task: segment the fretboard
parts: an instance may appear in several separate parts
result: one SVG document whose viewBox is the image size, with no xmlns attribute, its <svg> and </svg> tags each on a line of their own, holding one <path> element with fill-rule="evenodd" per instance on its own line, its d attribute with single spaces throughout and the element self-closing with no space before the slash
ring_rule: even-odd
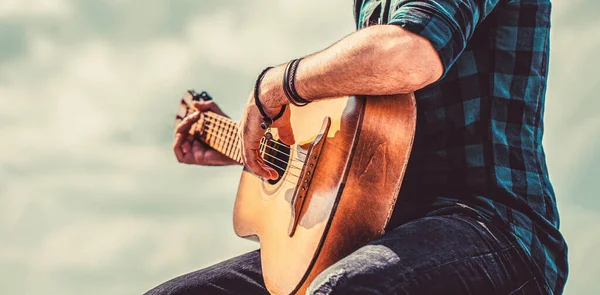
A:
<svg viewBox="0 0 600 295">
<path fill-rule="evenodd" d="M 219 152 L 241 164 L 242 164 L 242 160 L 239 142 L 238 131 L 238 126 L 236 122 L 224 116 L 222 116 L 212 112 L 204 112 L 201 118 L 195 128 L 199 135 L 201 140 Z"/>
</svg>

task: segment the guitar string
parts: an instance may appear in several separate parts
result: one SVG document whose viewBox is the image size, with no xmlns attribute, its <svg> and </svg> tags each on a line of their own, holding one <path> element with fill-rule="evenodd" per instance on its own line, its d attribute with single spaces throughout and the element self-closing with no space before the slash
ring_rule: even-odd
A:
<svg viewBox="0 0 600 295">
<path fill-rule="evenodd" d="M 224 121 L 220 120 L 217 122 L 208 121 L 214 123 L 224 123 L 230 126 L 224 126 L 228 128 L 228 129 L 217 129 L 215 133 L 210 135 L 218 138 L 221 142 L 221 144 L 225 144 L 227 140 L 227 142 L 231 142 L 231 138 L 228 139 L 223 137 L 224 136 L 227 136 L 225 131 L 228 131 L 229 127 L 236 127 Z M 294 161 L 300 162 L 304 164 L 304 162 L 300 160 L 295 158 L 281 150 L 274 148 L 264 143 L 264 138 L 262 138 L 260 146 L 263 146 L 286 155 Z M 295 166 L 280 159 L 276 157 L 270 156 L 274 159 L 284 164 L 286 164 L 290 167 L 295 169 L 302 170 L 302 168 Z M 269 161 L 263 158 L 264 160 L 280 169 L 285 170 L 276 164 Z M 271 140 L 271 141 L 284 147 L 288 148 L 293 151 L 292 147 L 285 146 L 275 141 Z M 237 147 L 229 151 L 229 153 L 234 152 L 239 153 L 239 149 Z M 203 126 L 212 129 L 214 127 L 207 125 Z M 290 174 L 298 178 L 300 177 L 290 172 Z M 237 160 L 240 156 L 236 156 L 234 160 L 238 161 Z M 214 128 L 218 128 L 222 126 L 215 126 Z M 210 130 L 203 130 L 206 131 L 212 131 Z M 220 134 L 223 134 L 221 137 Z M 237 137 L 233 140 L 237 139 Z M 227 151 L 224 152 L 227 153 Z"/>
<path fill-rule="evenodd" d="M 287 169 L 285 169 L 270 161 L 269 161 L 263 157 L 262 158 L 263 160 L 268 163 L 273 165 L 278 168 L 285 171 Z M 208 134 L 212 137 L 215 137 L 221 140 L 222 141 L 223 139 L 224 138 L 214 134 Z M 293 168 L 300 170 L 302 170 L 303 169 L 290 164 L 287 166 Z M 284 161 L 275 157 L 271 156 L 271 157 L 280 161 L 285 164 L 288 164 Z M 298 178 L 298 179 L 301 177 L 290 172 L 287 173 Z M 263 143 L 261 143 L 261 146 L 268 147 L 270 148 L 271 147 Z M 209 130 L 204 130 L 207 131 Z M 300 160 L 295 160 L 298 161 Z"/>
<path fill-rule="evenodd" d="M 208 129 L 202 129 L 208 134 L 212 136 L 218 137 L 223 143 L 223 144 L 226 142 L 231 143 L 231 138 L 226 138 L 227 134 L 225 134 L 225 130 L 218 129 L 218 126 L 212 127 L 214 126 L 205 125 L 205 124 L 201 127 L 206 128 L 210 128 L 210 130 Z M 238 147 L 236 145 L 231 151 L 230 149 L 230 153 L 235 151 L 235 153 L 239 153 L 240 152 Z M 234 137 L 233 140 L 237 140 L 237 136 Z M 220 136 L 221 133 L 224 136 Z"/>
<path fill-rule="evenodd" d="M 221 115 L 221 118 L 214 116 L 220 116 L 213 113 L 207 112 L 209 113 L 204 113 L 208 118 L 213 119 L 218 121 L 218 123 L 223 123 L 230 126 L 230 127 L 234 127 L 236 129 L 238 128 L 238 124 L 233 121 L 225 121 Z M 299 153 L 306 156 L 308 154 L 299 150 L 295 150 Z M 287 148 L 292 148 L 290 147 L 282 144 L 278 142 L 274 141 L 275 142 L 278 144 Z M 213 121 L 208 121 L 211 122 L 215 122 Z"/>
<path fill-rule="evenodd" d="M 263 161 L 265 161 L 265 162 L 270 164 L 284 171 L 284 172 L 287 170 L 269 161 L 264 158 L 263 157 Z M 298 181 L 300 178 L 300 176 L 294 174 L 288 171 L 288 174 L 293 176 L 297 178 Z"/>
<path fill-rule="evenodd" d="M 298 184 L 297 182 L 292 182 L 294 181 L 288 180 L 287 178 L 283 180 L 295 186 L 299 185 Z M 266 180 L 262 179 L 263 182 Z"/>
<path fill-rule="evenodd" d="M 304 153 L 300 151 L 292 146 L 288 146 L 271 139 L 270 141 L 283 147 L 290 150 L 290 152 L 296 152 L 302 155 L 306 156 L 306 153 Z M 289 154 L 284 151 L 269 146 L 269 148 L 286 155 L 287 156 L 291 158 L 293 156 Z M 221 134 L 226 133 L 224 129 L 222 132 L 220 128 L 215 130 L 214 129 L 210 131 L 216 132 Z M 209 127 L 213 129 L 212 125 L 204 125 L 204 127 Z M 295 160 L 304 163 L 303 161 L 298 159 L 299 160 L 293 159 Z M 237 134 L 234 140 L 238 139 Z M 210 121 L 207 122 L 215 123 L 216 122 Z M 218 128 L 220 126 L 216 126 L 213 128 Z"/>
<path fill-rule="evenodd" d="M 204 125 L 204 127 L 209 128 L 203 131 L 213 131 L 213 134 L 208 134 L 219 139 L 224 146 L 228 142 L 230 143 L 232 138 L 226 138 L 227 134 L 231 127 L 237 128 L 236 124 L 228 122 L 223 119 L 214 117 L 208 112 L 206 117 L 210 119 L 216 119 L 218 122 L 210 121 L 208 122 L 215 123 L 223 123 L 226 129 L 218 128 L 222 126 L 221 125 L 213 127 L 214 126 Z M 296 161 L 304 163 L 303 161 L 295 159 L 290 155 L 280 150 L 270 146 L 264 143 L 264 138 L 263 138 L 260 145 L 271 149 L 286 155 L 292 159 L 292 161 Z M 292 148 L 279 143 L 271 139 L 270 141 L 290 149 L 290 150 L 294 150 Z M 264 160 L 280 169 L 285 170 L 276 164 L 267 160 L 263 158 Z M 274 160 L 275 159 L 285 164 L 289 164 L 284 161 L 278 158 L 271 156 Z M 301 170 L 303 169 L 290 164 L 289 167 Z M 240 152 L 238 148 L 235 148 L 236 152 Z M 237 140 L 237 136 L 232 139 Z M 212 129 L 217 127 L 217 130 Z M 298 176 L 291 173 L 291 175 Z M 302 152 L 296 151 L 300 153 Z"/>
<path fill-rule="evenodd" d="M 220 131 L 214 129 L 215 127 L 214 127 L 206 125 L 204 127 L 209 129 L 204 129 L 205 132 L 213 132 L 209 135 L 218 137 L 221 141 L 226 141 L 231 142 L 232 139 L 234 140 L 238 140 L 240 139 L 236 136 L 235 138 L 229 138 L 223 136 L 227 136 L 222 132 L 218 132 Z M 276 151 L 285 155 L 292 159 L 294 161 L 300 162 L 304 164 L 304 162 L 298 158 L 295 158 L 291 155 L 283 151 L 273 147 L 269 146 L 264 143 L 264 139 L 265 138 L 261 139 L 261 144 L 265 144 L 266 147 L 270 148 L 272 150 Z M 290 147 L 288 148 L 292 151 L 294 151 L 295 150 Z M 295 167 L 294 165 L 294 168 L 301 169 L 303 169 L 299 167 Z M 271 140 L 271 142 L 277 142 L 272 140 Z M 237 147 L 236 150 L 240 150 Z M 219 135 L 222 134 L 224 135 L 222 136 Z"/>
<path fill-rule="evenodd" d="M 212 113 L 204 112 L 205 116 L 210 119 L 214 119 L 218 122 L 210 121 L 208 122 L 215 123 L 223 123 L 229 127 L 237 128 L 237 124 L 234 122 L 228 122 L 220 118 L 212 116 L 211 117 Z M 272 147 L 264 143 L 264 137 L 261 141 L 261 145 L 269 148 L 286 155 L 292 159 L 292 161 L 296 161 L 300 162 L 304 164 L 304 162 L 300 160 L 294 158 L 288 154 L 282 151 Z M 229 130 L 229 128 L 221 131 L 217 130 L 217 134 L 208 134 L 213 137 L 218 137 L 222 141 L 227 140 L 227 139 L 218 135 L 219 132 L 225 136 L 224 131 Z M 270 141 L 287 148 L 291 151 L 294 151 L 293 147 L 281 144 L 271 139 Z M 286 170 L 271 162 L 263 158 L 263 161 L 273 165 L 282 170 Z M 285 181 L 297 187 L 298 182 L 294 182 L 286 178 Z M 288 171 L 287 175 L 295 176 L 298 180 L 300 177 Z M 302 170 L 302 168 L 297 167 L 290 164 L 290 167 Z M 306 155 L 307 154 L 295 149 L 297 153 Z M 273 157 L 273 158 L 278 160 L 285 164 L 283 160 Z M 236 147 L 234 150 L 239 153 L 239 148 Z M 212 127 L 204 124 L 204 127 L 212 128 Z M 205 129 L 203 130 L 207 132 L 211 130 Z M 265 181 L 262 177 L 258 177 L 263 181 Z M 233 139 L 236 140 L 237 136 Z M 227 141 L 232 141 L 230 139 Z M 231 149 L 230 154 L 232 150 Z"/>
<path fill-rule="evenodd" d="M 268 154 L 272 158 L 277 161 L 281 162 L 283 165 L 287 165 L 288 167 L 293 168 L 298 170 L 302 170 L 304 168 L 298 167 L 296 166 L 272 155 Z M 260 145 L 261 149 L 263 147 L 268 148 L 274 150 L 278 151 L 277 150 L 268 145 L 263 142 L 261 142 Z M 222 140 L 224 138 L 217 136 L 219 135 L 210 134 L 210 136 L 215 137 L 216 137 Z M 293 161 L 299 162 L 303 163 L 303 162 L 299 160 L 291 159 Z M 284 168 L 278 167 L 279 168 L 283 170 L 285 170 Z M 275 165 L 277 164 L 273 163 L 271 164 Z M 262 158 L 265 160 L 266 160 L 264 157 Z"/>
<path fill-rule="evenodd" d="M 299 158 L 295 158 L 290 154 L 289 154 L 284 151 L 268 145 L 265 146 L 269 148 L 270 149 L 276 151 L 287 156 L 293 160 L 294 161 L 300 162 L 304 164 L 304 161 L 300 160 Z M 281 145 L 284 147 L 290 150 L 290 152 L 295 152 L 302 153 L 290 146 Z M 209 130 L 205 130 L 205 131 L 209 131 L 216 132 L 215 135 L 224 133 L 225 132 L 220 132 L 213 129 Z M 234 140 L 238 140 L 240 139 L 236 136 L 235 138 L 226 138 L 223 140 L 226 140 L 230 142 L 232 139 Z M 271 140 L 269 142 L 278 143 L 277 141 Z M 209 126 L 205 126 L 205 127 L 214 128 L 210 126 Z M 224 134 L 224 136 L 228 136 L 226 135 Z M 217 128 L 217 127 L 213 127 L 215 128 Z"/>
<path fill-rule="evenodd" d="M 214 119 L 218 121 L 217 122 L 208 120 L 210 121 L 208 122 L 215 123 L 224 123 L 230 127 L 238 128 L 237 124 L 233 122 L 232 123 L 224 121 L 222 120 L 224 119 L 214 117 L 206 116 L 210 119 Z M 286 148 L 288 148 L 291 150 L 293 150 L 302 155 L 306 156 L 308 154 L 297 149 L 294 150 L 291 146 L 288 146 L 280 143 L 271 139 L 271 141 L 277 144 Z M 278 151 L 283 153 L 283 151 L 278 150 Z M 234 124 L 236 125 L 231 125 Z"/>
<path fill-rule="evenodd" d="M 290 152 L 295 152 L 302 155 L 306 156 L 307 154 L 299 150 L 298 147 L 294 148 L 293 146 L 288 146 L 280 143 L 274 140 L 270 139 L 270 141 L 283 147 L 290 150 Z M 291 155 L 283 151 L 269 146 L 272 149 L 288 156 L 288 157 L 292 157 Z M 221 133 L 226 133 L 225 130 L 222 130 L 218 129 L 214 132 Z M 215 123 L 216 122 L 206 120 L 211 123 Z M 221 126 L 217 126 L 214 128 L 218 128 Z M 237 140 L 238 138 L 236 135 L 235 139 Z M 301 162 L 303 161 L 299 160 L 297 160 Z M 209 125 L 204 125 L 207 126 Z"/>
<path fill-rule="evenodd" d="M 278 160 L 284 164 L 286 164 L 289 166 L 287 167 L 294 168 L 300 170 L 303 168 L 297 167 L 271 155 L 268 156 L 270 156 L 274 159 Z M 285 169 L 281 167 L 276 164 L 269 161 L 263 157 L 261 158 L 264 160 L 280 169 L 285 171 L 287 169 Z M 214 134 L 208 134 L 212 137 L 215 137 L 221 140 L 222 141 L 223 139 L 224 138 Z M 271 147 L 261 142 L 261 147 L 267 147 L 271 148 Z M 299 176 L 294 174 L 290 172 L 290 174 L 299 178 Z M 207 130 L 206 130 L 204 131 L 209 131 Z"/>
<path fill-rule="evenodd" d="M 272 150 L 274 150 L 282 153 L 284 154 L 286 154 L 266 144 L 261 142 L 261 146 L 263 146 Z M 269 155 L 273 158 L 285 164 L 289 164 L 288 163 L 276 157 L 274 157 L 271 155 Z M 295 169 L 302 170 L 303 168 L 295 166 L 291 164 L 288 165 L 288 166 Z M 291 156 L 287 155 L 293 161 L 299 162 L 303 164 L 305 163 L 297 159 L 291 158 Z"/>
<path fill-rule="evenodd" d="M 287 170 L 269 161 L 263 157 L 262 160 L 284 171 L 284 172 Z M 289 171 L 286 173 L 291 176 L 296 177 L 296 181 L 297 181 L 301 178 L 299 176 Z M 291 184 L 295 185 L 299 184 L 297 182 L 293 182 L 293 181 L 286 178 L 284 180 Z M 212 137 L 216 137 L 222 140 L 223 138 L 217 135 L 213 134 L 208 134 Z M 298 168 L 294 166 L 295 168 L 299 169 L 301 168 Z M 267 147 L 268 147 L 268 145 L 264 145 Z M 288 165 L 291 166 L 293 165 Z"/>
</svg>

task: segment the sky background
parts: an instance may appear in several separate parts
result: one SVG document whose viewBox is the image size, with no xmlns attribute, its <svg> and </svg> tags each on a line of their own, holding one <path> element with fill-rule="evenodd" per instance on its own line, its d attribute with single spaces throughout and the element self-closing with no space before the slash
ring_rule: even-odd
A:
<svg viewBox="0 0 600 295">
<path fill-rule="evenodd" d="M 173 118 L 181 93 L 187 89 L 208 90 L 233 118 L 238 118 L 256 76 L 267 65 L 277 64 L 322 49 L 353 31 L 352 0 L 267 1 L 181 0 L 0 0 L 0 294 L 139 294 L 168 279 L 258 247 L 234 235 L 232 228 L 232 210 L 240 169 L 193 167 L 178 164 L 171 151 Z M 561 215 L 561 229 L 568 242 L 571 270 L 565 295 L 600 295 L 598 279 L 600 272 L 600 198 L 597 193 L 600 173 L 600 82 L 598 52 L 600 44 L 600 0 L 572 0 L 554 2 L 550 80 L 547 98 L 545 147 Z"/>
</svg>

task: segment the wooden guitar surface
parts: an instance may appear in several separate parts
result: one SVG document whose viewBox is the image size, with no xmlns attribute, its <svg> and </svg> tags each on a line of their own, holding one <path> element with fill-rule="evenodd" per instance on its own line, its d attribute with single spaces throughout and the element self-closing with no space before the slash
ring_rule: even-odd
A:
<svg viewBox="0 0 600 295">
<path fill-rule="evenodd" d="M 303 294 L 310 283 L 320 272 L 378 236 L 382 235 L 393 210 L 412 147 L 416 123 L 416 108 L 413 94 L 395 96 L 362 98 L 354 97 L 324 101 L 301 108 L 292 108 L 292 126 L 299 146 L 309 145 L 318 133 L 325 117 L 330 117 L 332 122 L 301 211 L 297 228 L 293 236 L 288 235 L 291 212 L 291 201 L 296 188 L 294 181 L 299 170 L 288 166 L 285 177 L 291 181 L 281 181 L 273 185 L 262 181 L 245 170 L 242 174 L 234 211 L 234 227 L 237 234 L 244 237 L 260 239 L 263 275 L 268 289 L 274 295 Z"/>
</svg>

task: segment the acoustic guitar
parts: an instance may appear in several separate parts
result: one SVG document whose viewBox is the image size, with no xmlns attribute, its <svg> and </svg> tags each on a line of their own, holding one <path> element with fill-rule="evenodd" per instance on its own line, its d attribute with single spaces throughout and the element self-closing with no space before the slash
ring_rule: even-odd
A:
<svg viewBox="0 0 600 295">
<path fill-rule="evenodd" d="M 278 171 L 279 180 L 265 180 L 252 174 L 245 168 L 242 172 L 234 208 L 234 230 L 238 236 L 260 242 L 263 277 L 268 291 L 275 295 L 303 294 L 314 278 L 325 269 L 374 239 L 382 235 L 394 208 L 411 151 L 416 123 L 416 105 L 414 94 L 371 97 L 350 97 L 318 101 L 303 107 L 291 106 L 291 118 L 296 144 L 289 146 L 280 142 L 274 129 L 270 138 L 263 137 L 260 151 L 264 162 Z M 230 158 L 242 164 L 236 121 L 210 112 L 204 112 L 190 131 L 191 135 Z M 177 123 L 197 110 L 192 106 L 193 100 L 211 100 L 206 92 L 198 93 L 191 90 L 183 95 L 176 119 Z"/>
</svg>

